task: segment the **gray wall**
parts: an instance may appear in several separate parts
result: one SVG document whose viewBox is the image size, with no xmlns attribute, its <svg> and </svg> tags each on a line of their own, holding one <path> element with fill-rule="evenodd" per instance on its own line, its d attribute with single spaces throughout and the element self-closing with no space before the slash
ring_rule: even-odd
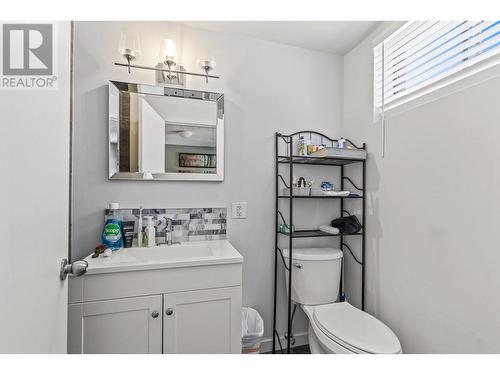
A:
<svg viewBox="0 0 500 375">
<path fill-rule="evenodd" d="M 103 210 L 109 202 L 120 202 L 123 207 L 205 207 L 227 205 L 236 201 L 248 201 L 248 220 L 233 220 L 228 223 L 228 238 L 244 257 L 243 286 L 243 304 L 256 307 L 264 317 L 267 337 L 271 337 L 274 248 L 274 131 L 289 133 L 304 129 L 313 129 L 338 138 L 342 117 L 343 57 L 320 53 L 245 37 L 211 32 L 164 22 L 115 23 L 111 22 L 76 22 L 75 70 L 74 192 L 73 209 L 73 258 L 81 258 L 89 254 L 98 241 L 103 219 Z M 140 32 L 143 56 L 138 63 L 145 65 L 157 64 L 160 42 L 165 32 L 174 33 L 177 39 L 180 59 L 188 70 L 198 71 L 197 61 L 204 53 L 214 56 L 217 62 L 216 72 L 222 79 L 205 84 L 203 79 L 188 78 L 187 87 L 224 92 L 226 121 L 225 144 L 225 179 L 223 183 L 190 182 L 143 182 L 107 181 L 107 80 L 154 83 L 153 72 L 133 72 L 130 76 L 125 69 L 112 65 L 116 61 L 122 61 L 117 51 L 120 30 L 126 27 Z M 323 223 L 332 217 L 331 211 L 319 210 L 324 201 L 297 209 L 297 227 Z M 306 331 L 305 321 L 299 312 L 296 331 Z M 315 169 L 318 178 L 327 177 L 322 169 Z M 283 295 L 280 302 L 284 306 Z"/>
<path fill-rule="evenodd" d="M 368 309 L 394 329 L 407 353 L 455 353 L 500 352 L 500 301 L 498 297 L 500 260 L 498 237 L 498 221 L 500 209 L 500 197 L 497 187 L 500 181 L 499 157 L 500 86 L 499 69 L 487 71 L 400 108 L 387 117 L 386 157 L 381 158 L 382 126 L 373 123 L 372 90 L 372 38 L 368 38 L 344 58 L 344 130 L 354 140 L 367 142 L 369 151 L 368 171 L 367 266 Z M 350 272 L 348 285 L 356 292 L 355 272 Z M 348 262 L 347 270 L 357 267 Z"/>
</svg>

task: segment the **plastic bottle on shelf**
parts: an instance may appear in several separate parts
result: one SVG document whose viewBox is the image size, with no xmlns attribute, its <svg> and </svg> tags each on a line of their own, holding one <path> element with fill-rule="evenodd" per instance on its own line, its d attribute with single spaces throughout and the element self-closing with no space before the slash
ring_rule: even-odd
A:
<svg viewBox="0 0 500 375">
<path fill-rule="evenodd" d="M 307 147 L 307 143 L 303 136 L 299 136 L 298 145 L 298 155 L 301 156 L 307 156 L 308 154 Z"/>
</svg>

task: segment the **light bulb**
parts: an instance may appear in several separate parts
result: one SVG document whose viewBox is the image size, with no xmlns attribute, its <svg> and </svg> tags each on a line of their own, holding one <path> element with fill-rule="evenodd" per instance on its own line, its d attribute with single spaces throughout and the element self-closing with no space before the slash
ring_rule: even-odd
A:
<svg viewBox="0 0 500 375">
<path fill-rule="evenodd" d="M 121 32 L 120 39 L 118 49 L 119 53 L 126 57 L 129 56 L 133 58 L 131 59 L 136 59 L 140 56 L 141 50 L 139 37 L 137 33 L 127 32 Z"/>
<path fill-rule="evenodd" d="M 118 52 L 127 60 L 128 64 L 128 71 L 130 74 L 130 66 L 131 62 L 139 58 L 141 51 L 140 42 L 139 37 L 137 33 L 128 32 L 124 31 L 125 32 L 121 32 L 120 39 L 118 47 Z"/>
<path fill-rule="evenodd" d="M 204 72 L 206 76 L 206 83 L 208 83 L 208 78 L 209 72 L 215 68 L 216 64 L 215 60 L 213 59 L 205 59 L 203 58 L 198 60 L 198 63 L 201 68 Z"/>
<path fill-rule="evenodd" d="M 202 58 L 198 60 L 198 62 L 199 66 L 204 70 L 211 70 L 215 68 L 216 67 L 216 63 L 214 59 L 206 59 Z"/>
<path fill-rule="evenodd" d="M 176 65 L 177 58 L 177 54 L 176 45 L 174 40 L 170 38 L 166 38 L 162 43 L 161 56 L 160 56 L 163 61 L 167 66 L 172 67 Z"/>
</svg>

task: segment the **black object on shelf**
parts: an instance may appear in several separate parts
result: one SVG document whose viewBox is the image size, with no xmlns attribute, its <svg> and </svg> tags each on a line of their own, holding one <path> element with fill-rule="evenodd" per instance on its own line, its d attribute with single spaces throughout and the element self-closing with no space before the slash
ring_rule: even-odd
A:
<svg viewBox="0 0 500 375">
<path fill-rule="evenodd" d="M 342 196 L 338 196 L 318 195 L 311 195 L 307 196 L 295 195 L 290 198 L 297 199 L 302 199 L 307 198 L 312 199 L 310 198 L 317 199 L 359 199 L 363 196 L 355 194 L 357 195 Z M 283 199 L 288 199 L 291 197 L 288 195 L 279 195 L 278 198 Z"/>
<path fill-rule="evenodd" d="M 334 237 L 339 239 L 339 248 L 347 250 L 361 268 L 361 309 L 365 310 L 365 218 L 366 166 L 366 159 L 357 159 L 338 157 L 319 157 L 294 155 L 294 137 L 318 137 L 322 144 L 333 147 L 338 141 L 315 131 L 301 131 L 288 135 L 275 133 L 275 229 L 274 300 L 273 323 L 273 346 L 272 353 L 291 353 L 291 343 L 293 339 L 292 325 L 293 321 L 293 311 L 296 306 L 292 307 L 292 279 L 293 245 L 294 239 L 324 237 Z M 289 233 L 279 232 L 280 223 L 287 228 L 294 228 L 293 217 L 294 203 L 295 199 L 338 199 L 340 203 L 340 218 L 352 215 L 344 209 L 344 199 L 354 199 L 361 200 L 361 231 L 351 234 L 331 234 L 322 232 L 318 230 L 294 230 Z M 340 190 L 344 190 L 344 183 L 348 182 L 359 194 L 353 193 L 346 197 L 334 196 L 289 195 L 281 194 L 280 179 L 282 186 L 289 188 L 293 186 L 293 173 L 295 165 L 310 165 L 335 166 L 340 168 Z M 286 286 L 288 290 L 287 305 L 287 328 L 284 336 L 286 340 L 286 349 L 282 347 L 280 335 L 277 329 L 277 303 L 278 267 L 282 263 L 284 272 L 288 272 L 288 282 Z M 362 178 L 361 186 L 356 185 L 351 178 L 344 175 L 344 165 L 357 164 L 361 166 Z M 361 237 L 361 259 L 357 259 L 349 245 L 344 240 L 351 236 Z M 286 262 L 284 258 L 280 246 L 280 238 L 284 239 L 288 246 L 289 256 Z M 288 203 L 288 221 L 280 210 L 280 201 Z M 366 150 L 366 143 L 359 147 L 349 140 L 347 140 L 351 147 L 360 150 Z M 280 165 L 287 165 L 288 176 L 284 178 L 280 171 Z M 280 142 L 286 149 L 285 155 L 279 153 Z M 344 293 L 341 274 L 340 295 Z"/>
<path fill-rule="evenodd" d="M 338 166 L 356 163 L 363 162 L 365 159 L 340 158 L 326 157 L 316 157 L 306 156 L 308 157 L 300 156 L 292 156 L 292 159 L 288 156 L 278 156 L 278 163 L 282 163 L 289 164 L 290 162 L 293 164 L 318 165 L 331 165 Z"/>
<path fill-rule="evenodd" d="M 296 230 L 292 232 L 292 237 L 295 238 L 302 238 L 323 237 L 330 237 L 351 236 L 358 236 L 364 234 L 361 232 L 349 234 L 332 234 L 320 231 L 321 230 Z M 288 236 L 291 234 L 287 233 L 278 232 L 278 233 L 283 235 Z"/>
<path fill-rule="evenodd" d="M 343 216 L 339 218 L 332 220 L 330 226 L 338 228 L 341 234 L 346 235 L 355 234 L 360 232 L 362 228 L 361 224 L 355 215 L 350 215 L 345 217 Z"/>
</svg>

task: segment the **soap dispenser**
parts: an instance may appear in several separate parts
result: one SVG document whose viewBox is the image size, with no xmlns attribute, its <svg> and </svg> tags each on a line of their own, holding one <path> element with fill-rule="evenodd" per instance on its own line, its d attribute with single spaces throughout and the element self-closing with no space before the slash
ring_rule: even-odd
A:
<svg viewBox="0 0 500 375">
<path fill-rule="evenodd" d="M 156 230 L 153 223 L 153 216 L 146 216 L 144 217 L 147 221 L 146 227 L 144 231 L 145 236 L 144 240 L 147 247 L 152 247 L 156 245 Z"/>
</svg>

